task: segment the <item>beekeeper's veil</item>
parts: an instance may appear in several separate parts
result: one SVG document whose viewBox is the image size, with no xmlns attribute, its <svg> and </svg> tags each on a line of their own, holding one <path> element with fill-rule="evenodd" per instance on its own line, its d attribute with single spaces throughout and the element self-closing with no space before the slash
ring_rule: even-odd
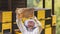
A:
<svg viewBox="0 0 60 34">
<path fill-rule="evenodd" d="M 28 23 L 29 21 L 33 21 L 34 25 L 35 23 L 34 27 L 36 27 L 37 26 L 34 20 L 35 19 L 27 19 L 29 20 L 25 20 L 24 25 L 28 27 Z"/>
</svg>

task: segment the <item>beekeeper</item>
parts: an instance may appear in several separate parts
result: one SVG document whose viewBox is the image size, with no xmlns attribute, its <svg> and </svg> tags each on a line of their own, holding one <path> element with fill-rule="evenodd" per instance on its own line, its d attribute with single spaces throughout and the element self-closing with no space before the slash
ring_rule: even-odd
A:
<svg viewBox="0 0 60 34">
<path fill-rule="evenodd" d="M 23 34 L 40 34 L 42 30 L 41 24 L 37 19 L 35 16 L 34 18 L 26 20 L 23 25 L 22 20 L 22 18 L 16 20 L 17 24 L 19 28 L 22 33 Z"/>
<path fill-rule="evenodd" d="M 18 17 L 18 15 L 16 15 L 16 22 L 18 27 L 22 33 L 23 34 L 41 34 L 42 29 L 40 21 L 38 21 L 38 19 L 34 16 L 33 18 L 25 20 L 23 24 L 22 20 L 22 16 Z M 19 14 L 22 13 L 21 9 L 19 13 L 18 11 Z"/>
</svg>

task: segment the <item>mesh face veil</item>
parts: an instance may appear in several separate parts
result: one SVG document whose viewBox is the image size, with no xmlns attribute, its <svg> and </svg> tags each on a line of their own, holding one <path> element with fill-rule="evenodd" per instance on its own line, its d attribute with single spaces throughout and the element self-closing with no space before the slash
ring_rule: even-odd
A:
<svg viewBox="0 0 60 34">
<path fill-rule="evenodd" d="M 28 27 L 28 25 L 29 21 L 31 21 L 35 24 L 34 27 L 36 27 L 36 24 L 34 20 L 33 19 L 29 19 L 29 20 L 26 20 L 24 24 L 24 25 Z"/>
</svg>

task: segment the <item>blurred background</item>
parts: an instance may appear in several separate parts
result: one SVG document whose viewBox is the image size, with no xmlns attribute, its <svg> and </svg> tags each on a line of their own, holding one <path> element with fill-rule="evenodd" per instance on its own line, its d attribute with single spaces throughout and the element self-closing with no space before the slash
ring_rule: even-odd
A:
<svg viewBox="0 0 60 34">
<path fill-rule="evenodd" d="M 39 8 L 43 8 L 43 0 L 27 0 L 27 2 L 26 2 L 26 0 L 24 1 L 24 0 L 0 0 L 0 11 L 13 11 L 14 12 L 15 9 L 16 9 L 16 7 L 20 7 L 21 8 L 21 7 L 37 7 L 38 8 L 39 7 Z M 60 0 L 54 0 L 54 12 L 57 18 L 56 18 L 57 20 L 56 20 L 56 34 L 60 34 Z M 52 0 L 45 0 L 45 8 L 50 8 L 51 9 L 52 8 Z M 23 1 L 23 2 L 20 2 Z M 26 3 L 28 3 L 26 4 Z M 15 18 L 14 19 L 15 20 Z M 11 1 L 12 1 L 12 2 Z M 14 16 L 13 16 L 14 17 Z"/>
</svg>

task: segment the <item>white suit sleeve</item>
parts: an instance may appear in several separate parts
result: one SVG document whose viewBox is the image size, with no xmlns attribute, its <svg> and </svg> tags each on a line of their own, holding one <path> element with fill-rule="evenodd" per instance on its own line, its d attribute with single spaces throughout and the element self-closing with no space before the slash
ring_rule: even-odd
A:
<svg viewBox="0 0 60 34">
<path fill-rule="evenodd" d="M 39 29 L 39 32 L 40 34 L 43 28 L 42 27 L 42 25 L 39 20 L 35 17 L 36 18 L 34 18 Z"/>
<path fill-rule="evenodd" d="M 16 19 L 16 21 L 17 25 L 21 32 L 24 32 L 26 29 L 23 23 L 22 24 L 22 20 L 20 20 Z"/>
<path fill-rule="evenodd" d="M 35 17 L 34 16 L 35 23 L 36 21 L 37 26 L 42 26 L 39 20 Z"/>
<path fill-rule="evenodd" d="M 42 26 L 40 21 L 36 20 L 38 26 Z"/>
</svg>

